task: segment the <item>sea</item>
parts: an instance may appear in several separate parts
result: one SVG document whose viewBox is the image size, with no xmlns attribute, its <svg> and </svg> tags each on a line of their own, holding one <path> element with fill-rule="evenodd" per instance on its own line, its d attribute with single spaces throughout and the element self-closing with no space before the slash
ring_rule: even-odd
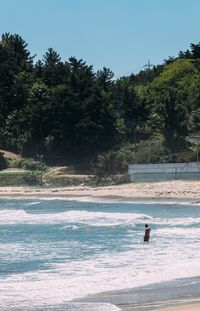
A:
<svg viewBox="0 0 200 311">
<path fill-rule="evenodd" d="M 108 298 L 113 293 L 118 297 L 117 293 L 135 293 L 145 293 L 145 288 L 154 288 L 154 292 L 161 287 L 165 293 L 165 284 L 173 284 L 173 289 L 189 285 L 200 284 L 200 204 L 162 202 L 158 203 L 152 202 L 84 202 L 76 200 L 67 200 L 60 198 L 23 198 L 11 199 L 0 199 L 0 302 L 1 310 L 66 310 L 113 311 L 121 310 L 120 301 L 116 303 Z M 145 223 L 151 227 L 151 235 L 149 243 L 143 243 L 144 227 Z M 101 299 L 103 292 L 107 299 Z M 143 298 L 141 294 L 140 301 L 141 306 Z"/>
</svg>

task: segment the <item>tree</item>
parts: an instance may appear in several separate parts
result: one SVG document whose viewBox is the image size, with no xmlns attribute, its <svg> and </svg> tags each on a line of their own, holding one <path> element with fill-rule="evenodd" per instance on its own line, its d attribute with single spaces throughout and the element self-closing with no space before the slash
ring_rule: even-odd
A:
<svg viewBox="0 0 200 311">
<path fill-rule="evenodd" d="M 151 123 L 164 135 L 166 147 L 173 151 L 179 151 L 183 146 L 184 137 L 186 137 L 187 133 L 187 112 L 186 108 L 181 101 L 178 95 L 177 90 L 172 87 L 168 88 L 164 90 L 160 93 L 157 93 L 155 98 L 154 105 L 151 116 Z"/>
<path fill-rule="evenodd" d="M 134 141 L 134 132 L 136 128 L 140 125 L 145 123 L 147 118 L 147 106 L 146 99 L 148 98 L 145 94 L 147 88 L 146 86 L 137 84 L 135 86 L 129 78 L 124 77 L 116 81 L 114 91 L 115 107 L 117 118 L 122 120 L 126 128 L 125 133 L 125 138 L 130 141 Z"/>
<path fill-rule="evenodd" d="M 50 92 L 48 88 L 43 82 L 39 81 L 36 81 L 32 86 L 29 93 L 29 99 L 25 112 L 29 119 L 31 139 L 34 147 L 35 144 L 40 146 L 44 145 L 45 139 L 45 137 L 49 135 L 49 130 L 52 126 L 52 119 L 50 111 L 49 101 L 50 97 Z M 39 149 L 38 152 L 40 151 Z"/>
<path fill-rule="evenodd" d="M 63 82 L 64 78 L 65 71 L 65 67 L 63 63 L 61 62 L 61 58 L 59 54 L 54 50 L 50 47 L 43 57 L 42 64 L 41 62 L 37 63 L 37 64 L 35 68 L 37 73 L 42 74 L 43 81 L 47 84 L 48 87 L 53 87 Z"/>
<path fill-rule="evenodd" d="M 98 86 L 102 88 L 106 91 L 111 90 L 109 89 L 113 86 L 114 82 L 113 80 L 114 74 L 109 68 L 103 67 L 103 69 L 102 70 L 98 70 L 96 74 L 96 81 Z"/>
<path fill-rule="evenodd" d="M 0 44 L 0 74 L 1 78 L 0 81 L 0 109 L 1 115 L 0 117 L 1 121 L 0 125 L 0 129 L 3 129 L 8 115 L 15 110 L 20 109 L 25 106 L 27 102 L 28 90 L 31 83 L 32 66 L 34 57 L 30 56 L 30 53 L 27 48 L 28 44 L 17 34 L 13 34 L 5 33 L 2 37 Z"/>
<path fill-rule="evenodd" d="M 30 136 L 30 133 L 28 129 L 28 122 L 27 117 L 24 112 L 15 110 L 7 118 L 5 128 L 3 133 L 6 138 L 8 147 L 9 146 L 13 146 L 22 157 L 24 146 L 27 142 Z"/>
<path fill-rule="evenodd" d="M 196 58 L 194 59 L 199 58 L 200 58 L 200 42 L 197 44 L 191 44 L 191 50 L 192 58 Z"/>
<path fill-rule="evenodd" d="M 32 68 L 33 60 L 34 56 L 30 56 L 30 53 L 27 48 L 28 44 L 22 39 L 22 37 L 17 34 L 14 34 L 6 33 L 2 35 L 1 45 L 2 47 L 6 52 L 7 56 L 7 62 L 9 62 L 9 67 L 16 73 L 25 70 L 32 70 Z"/>
</svg>

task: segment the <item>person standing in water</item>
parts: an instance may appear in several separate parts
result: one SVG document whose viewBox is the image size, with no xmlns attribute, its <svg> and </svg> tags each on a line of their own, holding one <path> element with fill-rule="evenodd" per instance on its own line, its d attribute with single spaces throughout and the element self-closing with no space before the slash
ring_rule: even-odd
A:
<svg viewBox="0 0 200 311">
<path fill-rule="evenodd" d="M 148 225 L 149 224 L 145 224 L 144 240 L 144 242 L 149 242 L 150 236 L 150 230 L 151 230 Z"/>
</svg>

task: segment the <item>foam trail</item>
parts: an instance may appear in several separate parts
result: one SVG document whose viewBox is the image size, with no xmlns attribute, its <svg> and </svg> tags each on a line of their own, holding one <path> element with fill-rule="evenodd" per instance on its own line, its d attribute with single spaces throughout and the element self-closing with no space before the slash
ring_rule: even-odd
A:
<svg viewBox="0 0 200 311">
<path fill-rule="evenodd" d="M 24 205 L 28 206 L 37 205 L 41 203 L 41 201 L 37 202 L 33 202 L 27 203 Z"/>
</svg>

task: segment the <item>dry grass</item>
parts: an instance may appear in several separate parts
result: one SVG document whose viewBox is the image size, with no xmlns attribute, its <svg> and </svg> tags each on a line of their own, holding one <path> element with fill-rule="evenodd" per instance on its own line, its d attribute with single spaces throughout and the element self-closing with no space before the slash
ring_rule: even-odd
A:
<svg viewBox="0 0 200 311">
<path fill-rule="evenodd" d="M 91 175 L 75 174 L 73 170 L 70 170 L 70 168 L 66 166 L 61 166 L 63 167 L 55 167 L 49 168 L 47 172 L 46 171 L 45 176 L 57 177 L 66 177 L 79 178 L 83 178 L 94 177 Z"/>
<path fill-rule="evenodd" d="M 48 169 L 44 174 L 43 179 L 45 183 L 49 185 L 60 186 L 65 186 L 85 184 L 91 183 L 91 179 L 93 178 L 93 175 L 80 175 L 73 173 L 75 172 L 68 167 L 64 166 L 62 167 L 53 167 Z"/>
<path fill-rule="evenodd" d="M 4 158 L 12 160 L 15 159 L 21 159 L 21 156 L 18 154 L 8 151 L 4 150 L 0 150 L 0 153 L 2 153 L 4 157 Z"/>
</svg>

